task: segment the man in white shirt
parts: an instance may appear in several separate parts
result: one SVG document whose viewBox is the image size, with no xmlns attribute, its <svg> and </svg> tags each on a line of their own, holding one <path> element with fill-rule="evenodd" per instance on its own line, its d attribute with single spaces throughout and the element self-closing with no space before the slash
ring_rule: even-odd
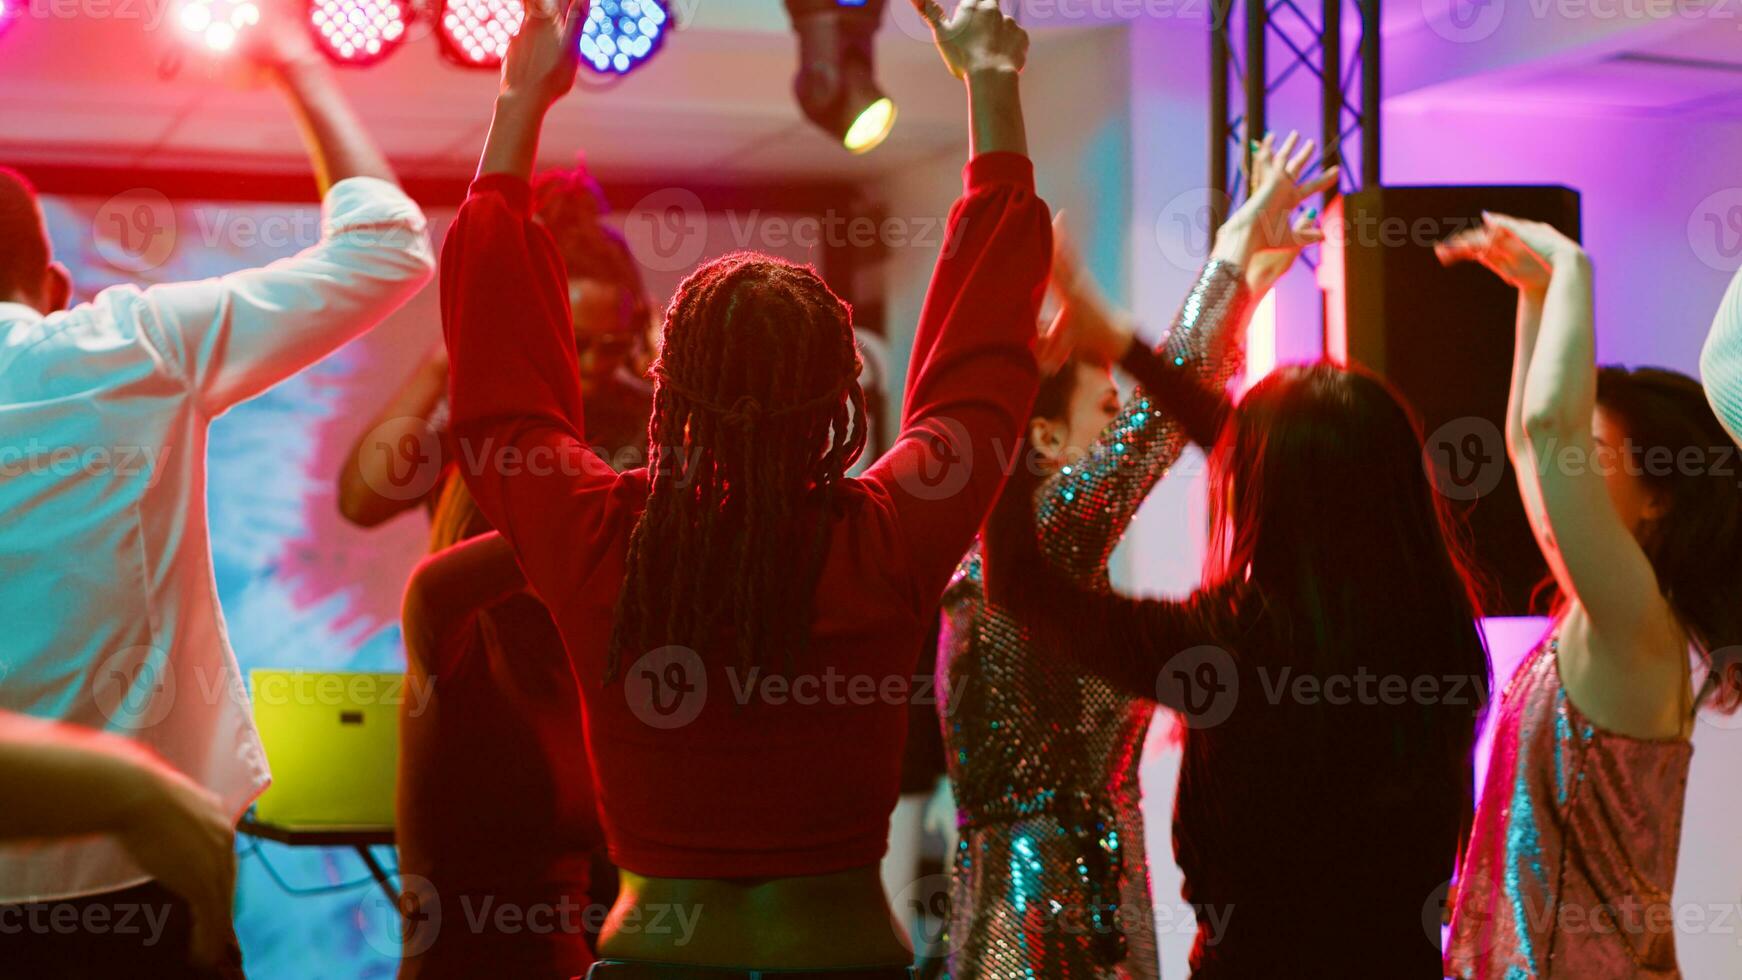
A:
<svg viewBox="0 0 1742 980">
<path fill-rule="evenodd" d="M 403 192 L 298 23 L 258 28 L 250 53 L 283 89 L 301 125 L 323 196 L 322 238 L 291 259 L 202 282 L 105 289 L 89 303 L 63 311 L 70 289 L 67 273 L 51 260 L 40 209 L 23 179 L 0 170 L 0 709 L 114 733 L 134 739 L 211 794 L 233 823 L 270 779 L 217 600 L 206 522 L 205 457 L 208 426 L 218 414 L 311 364 L 385 318 L 428 282 L 434 264 L 423 214 Z M 239 967 L 230 918 L 234 857 L 223 888 L 179 897 L 145 871 L 120 840 L 112 836 L 0 848 L 0 974 L 28 976 L 202 976 Z M 136 927 L 156 913 L 171 919 L 156 935 Z M 4 785 L 0 798 L 30 789 Z M 123 915 L 137 928 L 124 935 Z"/>
</svg>

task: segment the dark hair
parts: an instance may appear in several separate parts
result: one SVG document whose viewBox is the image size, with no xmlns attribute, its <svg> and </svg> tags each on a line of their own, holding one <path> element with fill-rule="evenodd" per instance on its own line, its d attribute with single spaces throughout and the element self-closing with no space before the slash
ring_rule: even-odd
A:
<svg viewBox="0 0 1742 980">
<path fill-rule="evenodd" d="M 652 312 L 640 267 L 623 235 L 600 221 L 610 211 L 602 188 L 583 167 L 543 172 L 532 181 L 534 217 L 551 233 L 569 276 L 606 282 L 617 287 L 623 295 L 623 330 L 637 334 L 641 354 L 651 345 Z"/>
<path fill-rule="evenodd" d="M 1074 355 L 1042 380 L 1030 413 L 1030 418 L 1042 418 L 1052 420 L 1062 420 L 1069 415 L 1071 401 L 1075 394 L 1078 378 L 1078 360 Z"/>
<path fill-rule="evenodd" d="M 606 677 L 615 678 L 622 653 L 679 644 L 703 651 L 731 642 L 745 667 L 769 656 L 790 665 L 809 642 L 815 590 L 839 487 L 866 444 L 866 413 L 850 308 L 809 268 L 747 251 L 706 264 L 681 285 L 667 312 L 656 366 L 647 505 L 632 531 Z"/>
<path fill-rule="evenodd" d="M 1731 712 L 1742 704 L 1742 490 L 1733 467 L 1707 469 L 1708 463 L 1729 458 L 1735 447 L 1710 405 L 1699 382 L 1684 374 L 1666 369 L 1607 366 L 1598 370 L 1596 404 L 1624 430 L 1632 467 L 1648 487 L 1666 498 L 1665 516 L 1647 526 L 1640 542 L 1672 611 L 1708 659 L 1719 685 L 1715 703 Z M 1680 464 L 1685 454 L 1698 456 L 1701 465 L 1694 469 Z"/>
<path fill-rule="evenodd" d="M 1375 716 L 1400 744 L 1441 750 L 1466 765 L 1491 684 L 1486 648 L 1476 623 L 1480 601 L 1459 518 L 1435 490 L 1425 465 L 1421 426 L 1399 395 L 1371 374 L 1323 363 L 1281 367 L 1253 386 L 1222 430 L 1210 459 L 1215 532 L 1207 581 L 1214 586 L 1249 586 L 1262 601 L 1262 612 L 1305 673 L 1349 676 L 1364 668 L 1388 675 L 1473 678 L 1477 688 L 1469 715 L 1410 707 Z"/>
<path fill-rule="evenodd" d="M 27 179 L 17 172 L 0 166 L 0 298 L 20 292 L 33 292 L 39 288 L 51 259 L 45 226 L 34 188 Z"/>
</svg>

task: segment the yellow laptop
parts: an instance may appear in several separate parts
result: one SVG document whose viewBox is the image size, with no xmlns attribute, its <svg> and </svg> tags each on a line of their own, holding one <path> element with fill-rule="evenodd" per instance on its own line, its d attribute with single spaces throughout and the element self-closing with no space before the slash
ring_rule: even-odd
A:
<svg viewBox="0 0 1742 980">
<path fill-rule="evenodd" d="M 253 713 L 272 773 L 272 784 L 255 804 L 255 821 L 288 829 L 391 828 L 394 824 L 395 781 L 398 749 L 398 713 L 405 695 L 404 674 L 258 669 L 248 672 Z"/>
</svg>

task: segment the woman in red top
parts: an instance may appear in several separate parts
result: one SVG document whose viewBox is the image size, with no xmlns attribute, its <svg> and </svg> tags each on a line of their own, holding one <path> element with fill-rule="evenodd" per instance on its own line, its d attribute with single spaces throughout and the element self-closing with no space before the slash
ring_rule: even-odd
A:
<svg viewBox="0 0 1742 980">
<path fill-rule="evenodd" d="M 531 222 L 527 181 L 544 112 L 573 85 L 579 17 L 534 8 L 510 49 L 479 176 L 443 247 L 442 316 L 451 355 L 453 429 L 464 450 L 463 476 L 559 624 L 580 689 L 607 840 L 624 885 L 600 941 L 601 976 L 682 975 L 681 963 L 735 970 L 843 971 L 904 976 L 911 956 L 891 918 L 877 870 L 899 784 L 901 746 L 916 654 L 943 585 L 998 494 L 1038 382 L 1032 340 L 1051 250 L 1048 210 L 1034 194 L 1016 88 L 1027 36 L 989 0 L 972 0 L 947 20 L 934 4 L 924 9 L 947 65 L 968 87 L 975 150 L 915 340 L 902 432 L 894 447 L 857 480 L 843 476 L 864 444 L 864 407 L 849 311 L 810 270 L 752 254 L 731 255 L 696 272 L 672 301 L 661 339 L 648 469 L 616 474 L 589 452 L 560 265 L 548 234 Z"/>
</svg>

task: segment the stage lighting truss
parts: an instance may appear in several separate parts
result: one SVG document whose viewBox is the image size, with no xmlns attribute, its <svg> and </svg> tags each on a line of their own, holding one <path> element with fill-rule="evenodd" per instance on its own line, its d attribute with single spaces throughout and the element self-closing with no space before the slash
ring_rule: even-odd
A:
<svg viewBox="0 0 1742 980">
<path fill-rule="evenodd" d="M 378 62 L 394 51 L 406 39 L 408 27 L 415 13 L 405 0 L 309 0 L 307 18 L 316 43 L 330 59 L 342 65 L 361 67 Z"/>
<path fill-rule="evenodd" d="M 240 35 L 260 21 L 260 9 L 253 0 L 183 0 L 177 13 L 177 20 L 181 27 L 208 49 L 215 52 L 223 52 L 232 49 Z"/>
</svg>

